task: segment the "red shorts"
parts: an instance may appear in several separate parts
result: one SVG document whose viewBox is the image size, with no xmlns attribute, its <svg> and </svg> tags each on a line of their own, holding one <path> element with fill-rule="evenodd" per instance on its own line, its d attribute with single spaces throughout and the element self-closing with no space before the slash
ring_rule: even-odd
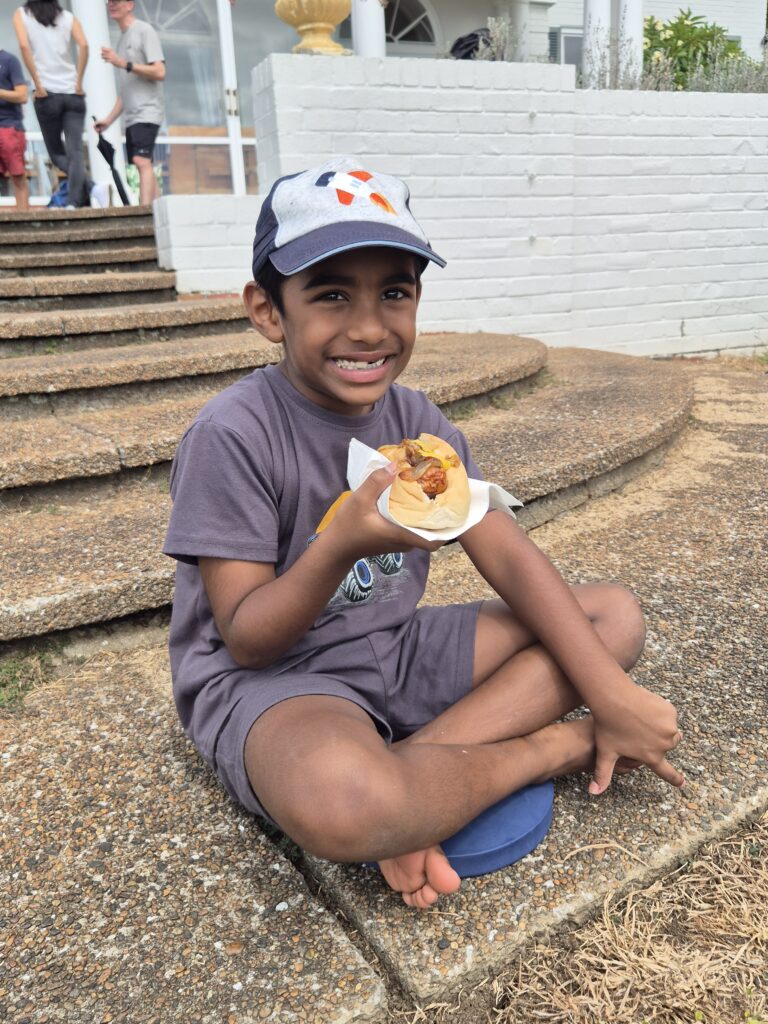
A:
<svg viewBox="0 0 768 1024">
<path fill-rule="evenodd" d="M 26 170 L 24 157 L 26 142 L 25 132 L 11 127 L 0 127 L 0 174 L 7 174 L 13 176 L 24 175 Z"/>
</svg>

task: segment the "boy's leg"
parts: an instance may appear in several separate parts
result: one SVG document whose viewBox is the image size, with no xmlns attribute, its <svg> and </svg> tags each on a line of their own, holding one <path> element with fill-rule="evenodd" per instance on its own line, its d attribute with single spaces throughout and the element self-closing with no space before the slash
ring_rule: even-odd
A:
<svg viewBox="0 0 768 1024">
<path fill-rule="evenodd" d="M 297 697 L 274 706 L 255 723 L 246 741 L 245 764 L 252 787 L 267 810 L 294 840 L 311 851 L 334 860 L 379 860 L 385 878 L 413 906 L 428 906 L 443 892 L 454 891 L 459 881 L 436 844 L 454 833 L 488 806 L 525 785 L 590 767 L 593 753 L 591 720 L 548 725 L 581 702 L 552 659 L 501 602 L 490 602 L 482 609 L 477 626 L 474 688 L 465 697 L 412 736 L 388 749 L 365 711 L 338 697 Z M 623 588 L 596 585 L 573 589 L 609 649 L 626 668 L 633 664 L 642 648 L 644 630 L 637 602 Z"/>
<path fill-rule="evenodd" d="M 550 655 L 515 617 L 503 601 L 495 600 L 483 604 L 477 621 L 472 689 L 465 697 L 403 742 L 488 743 L 535 731 L 584 703 Z M 645 636 L 644 619 L 636 599 L 626 588 L 613 584 L 598 583 L 572 586 L 573 592 L 606 647 L 624 669 L 632 668 L 642 652 Z"/>
<path fill-rule="evenodd" d="M 593 733 L 591 719 L 551 725 L 532 734 L 489 744 L 402 743 L 388 748 L 366 712 L 350 701 L 334 696 L 302 696 L 284 700 L 264 713 L 251 728 L 245 744 L 245 765 L 252 787 L 262 805 L 292 839 L 311 852 L 334 861 L 380 860 L 385 877 L 411 905 L 427 906 L 442 892 L 454 891 L 460 882 L 436 844 L 464 826 L 485 808 L 525 785 L 588 768 L 593 758 Z M 418 876 L 412 889 L 398 883 L 397 865 L 384 869 L 404 854 L 417 860 L 419 866 L 408 865 L 403 877 Z"/>
</svg>

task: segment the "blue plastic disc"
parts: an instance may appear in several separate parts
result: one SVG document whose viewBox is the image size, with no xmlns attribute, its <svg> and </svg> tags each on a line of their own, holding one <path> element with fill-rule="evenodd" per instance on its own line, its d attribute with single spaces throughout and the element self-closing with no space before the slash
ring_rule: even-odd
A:
<svg viewBox="0 0 768 1024">
<path fill-rule="evenodd" d="M 490 873 L 512 864 L 533 850 L 545 836 L 551 823 L 554 792 L 554 784 L 550 781 L 521 789 L 488 808 L 453 836 L 440 844 L 452 866 L 462 878 Z"/>
<path fill-rule="evenodd" d="M 529 786 L 515 792 L 488 808 L 457 833 L 440 844 L 451 865 L 461 878 L 486 874 L 508 866 L 519 860 L 534 849 L 545 836 L 551 823 L 554 793 L 553 781 Z M 376 863 L 364 866 L 376 868 Z"/>
</svg>

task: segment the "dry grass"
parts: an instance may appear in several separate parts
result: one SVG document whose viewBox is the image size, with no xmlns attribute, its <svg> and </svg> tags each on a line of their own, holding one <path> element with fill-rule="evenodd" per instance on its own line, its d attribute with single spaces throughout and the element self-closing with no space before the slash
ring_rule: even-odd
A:
<svg viewBox="0 0 768 1024">
<path fill-rule="evenodd" d="M 551 941 L 536 943 L 508 972 L 450 1003 L 435 1004 L 399 1017 L 411 1024 L 421 1021 L 442 1024 L 489 1022 L 493 1024 L 654 1024 L 767 1024 L 768 1011 L 768 820 L 768 814 L 730 837 L 706 845 L 695 859 L 648 887 L 618 900 L 606 899 L 601 917 Z"/>
</svg>

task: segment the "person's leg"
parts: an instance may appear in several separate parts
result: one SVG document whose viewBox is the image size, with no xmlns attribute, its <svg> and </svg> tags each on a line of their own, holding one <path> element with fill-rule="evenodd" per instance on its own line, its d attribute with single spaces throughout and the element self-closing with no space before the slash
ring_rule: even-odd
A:
<svg viewBox="0 0 768 1024">
<path fill-rule="evenodd" d="M 54 166 L 66 173 L 68 172 L 68 158 L 62 137 L 63 121 L 63 107 L 61 94 L 49 94 L 41 100 L 36 99 L 33 104 L 48 155 Z"/>
<path fill-rule="evenodd" d="M 548 653 L 513 615 L 504 602 L 498 600 L 485 603 L 478 617 L 475 640 L 474 666 L 471 692 L 432 721 L 392 748 L 397 752 L 412 744 L 493 744 L 511 737 L 535 734 L 583 702 Z M 572 589 L 606 646 L 626 670 L 636 662 L 643 648 L 645 633 L 643 615 L 633 595 L 624 588 L 610 584 L 590 584 Z M 441 891 L 434 881 L 448 878 L 447 861 L 438 846 L 379 862 L 382 873 L 392 888 L 412 896 L 405 901 L 420 906 L 426 905 Z M 636 766 L 627 762 L 619 767 L 619 772 Z"/>
<path fill-rule="evenodd" d="M 442 892 L 454 891 L 460 882 L 438 849 L 433 856 L 432 849 L 502 797 L 526 785 L 587 768 L 593 756 L 593 732 L 590 718 L 552 725 L 529 735 L 489 744 L 399 744 L 389 748 L 364 710 L 347 699 L 331 696 L 299 696 L 274 705 L 253 724 L 245 742 L 244 760 L 251 786 L 264 809 L 295 842 L 312 853 L 336 861 L 383 861 L 421 850 L 421 867 L 426 876 L 415 899 L 413 889 L 403 894 L 410 905 L 427 906 Z"/>
<path fill-rule="evenodd" d="M 83 149 L 83 129 L 86 110 L 84 97 L 74 94 L 62 96 L 62 126 L 67 162 L 67 171 L 69 183 L 69 200 L 72 205 L 79 207 L 87 205 L 88 197 Z"/>
<path fill-rule="evenodd" d="M 159 193 L 153 167 L 152 160 L 146 156 L 134 155 L 133 162 L 136 166 L 139 174 L 140 190 L 140 194 L 139 201 L 141 205 L 150 205 L 154 199 L 159 197 Z"/>
<path fill-rule="evenodd" d="M 29 188 L 26 173 L 18 175 L 12 175 L 11 179 L 14 192 L 17 210 L 29 210 Z"/>
</svg>

